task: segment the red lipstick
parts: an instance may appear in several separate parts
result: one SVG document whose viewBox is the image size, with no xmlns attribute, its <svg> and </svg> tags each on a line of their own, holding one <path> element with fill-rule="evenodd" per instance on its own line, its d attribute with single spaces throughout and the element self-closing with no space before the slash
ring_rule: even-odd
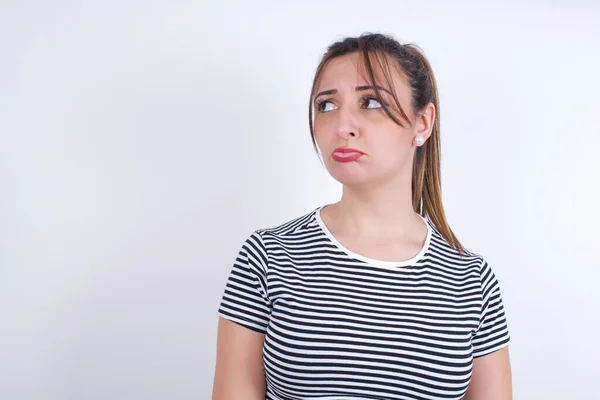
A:
<svg viewBox="0 0 600 400">
<path fill-rule="evenodd" d="M 361 157 L 364 153 L 358 150 L 350 148 L 338 148 L 333 152 L 332 157 L 333 159 L 339 162 L 349 162 L 354 161 Z"/>
</svg>

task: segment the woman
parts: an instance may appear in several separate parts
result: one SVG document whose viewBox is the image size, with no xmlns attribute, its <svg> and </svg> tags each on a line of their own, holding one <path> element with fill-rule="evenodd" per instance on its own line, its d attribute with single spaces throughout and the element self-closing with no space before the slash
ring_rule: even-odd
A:
<svg viewBox="0 0 600 400">
<path fill-rule="evenodd" d="M 337 203 L 326 205 L 276 227 L 255 230 L 243 244 L 229 276 L 219 311 L 217 355 L 213 400 L 304 399 L 512 399 L 512 383 L 508 349 L 509 335 L 498 280 L 484 258 L 463 248 L 448 225 L 441 202 L 439 108 L 436 84 L 430 65 L 416 45 L 402 45 L 388 35 L 366 34 L 331 44 L 317 69 L 312 89 L 309 116 L 313 143 L 330 174 L 343 185 L 343 196 Z"/>
</svg>

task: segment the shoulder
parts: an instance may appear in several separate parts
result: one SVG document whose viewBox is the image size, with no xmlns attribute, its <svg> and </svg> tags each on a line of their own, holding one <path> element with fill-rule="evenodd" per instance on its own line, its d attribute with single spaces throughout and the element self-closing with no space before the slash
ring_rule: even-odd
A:
<svg viewBox="0 0 600 400">
<path fill-rule="evenodd" d="M 265 250 L 276 247 L 284 247 L 308 241 L 313 238 L 319 235 L 319 226 L 316 220 L 315 215 L 319 208 L 315 208 L 292 218 L 278 223 L 274 225 L 255 229 L 251 236 L 261 241 Z"/>
<path fill-rule="evenodd" d="M 456 249 L 450 245 L 431 221 L 427 220 L 432 230 L 431 240 L 428 255 L 432 263 L 445 270 L 454 272 L 462 276 L 469 276 L 471 280 L 481 287 L 482 292 L 486 294 L 489 290 L 493 290 L 500 284 L 492 267 L 484 255 L 471 249 L 466 249 L 462 254 Z"/>
<path fill-rule="evenodd" d="M 267 274 L 273 265 L 277 264 L 277 257 L 282 254 L 291 255 L 304 243 L 310 242 L 310 236 L 315 237 L 318 235 L 318 226 L 314 217 L 319 208 L 317 208 L 301 215 L 268 227 L 262 227 L 256 228 L 247 234 L 238 252 L 237 261 L 242 264 L 246 264 L 254 268 L 262 274 Z"/>
<path fill-rule="evenodd" d="M 472 271 L 479 271 L 485 262 L 484 257 L 480 254 L 469 249 L 465 248 L 462 254 L 447 241 L 433 223 L 428 219 L 426 220 L 430 227 L 431 233 L 428 255 L 433 261 L 442 265 L 459 269 L 468 269 Z"/>
<path fill-rule="evenodd" d="M 272 226 L 259 228 L 255 230 L 255 233 L 265 238 L 286 238 L 293 237 L 306 232 L 314 231 L 317 227 L 315 216 L 316 211 L 317 213 L 318 208 L 287 220 Z"/>
<path fill-rule="evenodd" d="M 432 234 L 429 252 L 431 258 L 441 265 L 451 265 L 456 268 L 466 271 L 474 276 L 477 276 L 484 291 L 498 285 L 498 280 L 493 270 L 485 256 L 480 253 L 467 249 L 461 254 L 447 242 L 433 224 L 428 219 L 428 222 L 432 228 Z"/>
</svg>

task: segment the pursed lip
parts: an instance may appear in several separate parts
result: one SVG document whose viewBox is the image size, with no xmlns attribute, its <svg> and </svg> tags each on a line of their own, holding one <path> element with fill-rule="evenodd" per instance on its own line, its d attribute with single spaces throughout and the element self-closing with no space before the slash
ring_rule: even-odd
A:
<svg viewBox="0 0 600 400">
<path fill-rule="evenodd" d="M 345 154 L 352 153 L 365 154 L 359 150 L 351 148 L 336 148 L 333 153 L 341 153 Z"/>
<path fill-rule="evenodd" d="M 362 157 L 365 154 L 359 150 L 351 148 L 337 148 L 332 154 L 331 158 L 337 162 L 348 163 L 356 161 Z"/>
</svg>

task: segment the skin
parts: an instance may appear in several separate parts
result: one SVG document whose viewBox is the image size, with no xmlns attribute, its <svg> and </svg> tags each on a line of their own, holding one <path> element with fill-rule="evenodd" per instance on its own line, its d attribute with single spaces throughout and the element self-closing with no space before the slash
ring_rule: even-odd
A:
<svg viewBox="0 0 600 400">
<path fill-rule="evenodd" d="M 404 121 L 404 128 L 390 119 L 376 99 L 374 89 L 357 91 L 356 86 L 370 86 L 358 53 L 332 59 L 324 70 L 317 85 L 315 102 L 320 104 L 315 111 L 314 134 L 326 167 L 331 175 L 344 186 L 341 200 L 324 208 L 321 214 L 324 223 L 343 246 L 366 257 L 387 261 L 406 260 L 419 253 L 423 246 L 427 233 L 425 222 L 413 211 L 411 188 L 413 158 L 416 147 L 415 137 L 420 134 L 427 140 L 431 135 L 436 109 L 431 102 L 416 114 L 411 108 L 411 88 L 399 71 L 392 69 L 393 88 L 383 84 L 384 78 L 376 69 L 376 80 L 386 91 L 381 91 L 383 103 L 394 104 L 393 97 L 387 91 L 395 91 L 402 107 L 410 121 Z M 338 162 L 332 158 L 333 151 L 340 147 L 350 147 L 366 153 L 354 162 Z M 338 92 L 329 96 L 318 94 L 335 88 Z"/>
<path fill-rule="evenodd" d="M 212 397 L 213 400 L 264 400 L 266 396 L 266 387 L 264 367 L 262 356 L 264 340 L 264 335 L 223 318 L 219 317 L 217 337 L 217 355 Z"/>
<path fill-rule="evenodd" d="M 427 231 L 425 223 L 413 210 L 411 189 L 412 165 L 416 148 L 415 137 L 420 134 L 427 140 L 432 132 L 436 110 L 431 102 L 416 113 L 411 104 L 411 89 L 399 68 L 391 68 L 393 86 L 386 86 L 381 71 L 375 70 L 377 85 L 397 94 L 401 105 L 409 119 L 400 126 L 390 119 L 381 107 L 381 101 L 393 106 L 393 97 L 384 91 L 379 102 L 373 89 L 356 90 L 356 86 L 370 86 L 362 63 L 356 53 L 330 60 L 319 79 L 315 93 L 336 89 L 335 93 L 316 96 L 314 131 L 316 141 L 327 169 L 332 176 L 343 185 L 343 194 L 339 202 L 328 205 L 321 210 L 321 216 L 330 231 L 342 245 L 354 252 L 367 257 L 387 261 L 406 260 L 418 254 L 425 242 Z M 265 400 L 265 377 L 262 354 L 265 336 L 219 317 L 217 358 L 212 400 Z M 474 360 L 471 383 L 464 400 L 512 400 L 512 382 L 508 346 L 502 349 Z M 356 161 L 343 163 L 331 158 L 335 148 L 350 147 L 361 151 L 365 154 Z M 402 122 L 400 114 L 392 110 Z"/>
</svg>

